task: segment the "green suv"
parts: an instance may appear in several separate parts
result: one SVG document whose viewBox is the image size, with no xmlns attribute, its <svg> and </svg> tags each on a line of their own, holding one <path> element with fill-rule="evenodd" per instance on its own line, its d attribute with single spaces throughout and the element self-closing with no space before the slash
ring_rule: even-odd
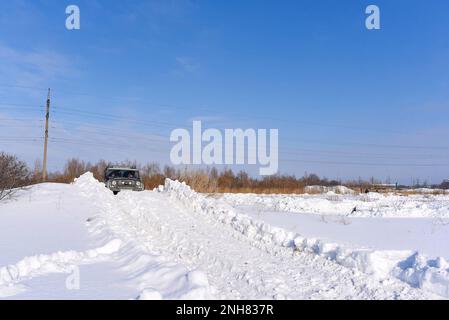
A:
<svg viewBox="0 0 449 320">
<path fill-rule="evenodd" d="M 137 169 L 129 168 L 108 167 L 105 171 L 104 176 L 105 186 L 111 190 L 115 195 L 119 192 L 123 190 L 142 191 L 144 190 L 144 186 L 140 177 L 139 171 Z"/>
</svg>

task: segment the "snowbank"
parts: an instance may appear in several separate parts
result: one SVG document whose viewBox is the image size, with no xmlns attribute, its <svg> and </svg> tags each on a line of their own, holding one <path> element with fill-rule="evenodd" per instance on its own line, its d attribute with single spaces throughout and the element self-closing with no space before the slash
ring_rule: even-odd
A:
<svg viewBox="0 0 449 320">
<path fill-rule="evenodd" d="M 272 245 L 292 248 L 297 251 L 305 251 L 321 255 L 342 265 L 381 278 L 396 277 L 415 287 L 421 288 L 440 295 L 449 298 L 449 267 L 442 257 L 434 260 L 428 259 L 413 251 L 384 251 L 345 247 L 334 243 L 328 243 L 319 239 L 305 238 L 298 234 L 293 233 L 277 227 L 273 227 L 266 223 L 236 212 L 231 206 L 222 201 L 197 193 L 184 183 L 166 179 L 164 187 L 160 187 L 157 191 L 164 192 L 176 199 L 188 208 L 197 212 L 215 217 L 219 221 L 230 226 L 249 238 L 254 244 L 263 246 Z M 245 197 L 239 197 L 242 204 L 249 204 L 244 201 L 251 199 L 252 195 Z M 270 199 L 270 197 L 259 197 L 256 202 L 261 200 Z M 317 198 L 312 200 L 319 203 Z"/>
<path fill-rule="evenodd" d="M 294 233 L 286 231 L 280 228 L 272 227 L 262 221 L 257 221 L 246 215 L 240 214 L 234 211 L 232 207 L 223 202 L 211 198 L 207 198 L 202 195 L 197 193 L 184 183 L 179 182 L 166 179 L 163 191 L 167 193 L 172 197 L 180 201 L 187 207 L 197 212 L 204 214 L 213 215 L 219 221 L 225 224 L 231 225 L 232 227 L 253 240 L 261 241 L 267 244 L 273 244 L 289 247 L 293 246 Z"/>
<path fill-rule="evenodd" d="M 107 256 L 116 252 L 120 249 L 122 242 L 118 239 L 113 239 L 103 246 L 95 249 L 91 249 L 84 252 L 70 251 L 53 253 L 48 255 L 44 254 L 26 257 L 15 264 L 6 266 L 0 268 L 0 297 L 9 296 L 13 287 L 17 286 L 17 292 L 13 292 L 16 294 L 21 291 L 21 287 L 16 285 L 21 281 L 27 278 L 31 278 L 40 275 L 52 273 L 72 273 L 74 265 L 87 264 L 96 261 L 100 261 Z"/>
<path fill-rule="evenodd" d="M 135 274 L 136 277 L 128 280 L 132 286 L 140 288 L 140 294 L 134 298 L 144 300 L 173 299 L 208 299 L 213 298 L 212 289 L 209 284 L 206 274 L 198 270 L 188 270 L 185 266 L 166 260 L 162 257 L 148 254 L 141 244 L 135 242 L 136 235 L 128 233 L 122 224 L 139 224 L 139 210 L 148 208 L 142 208 L 135 203 L 135 198 L 131 196 L 128 202 L 127 194 L 135 196 L 143 195 L 143 193 L 122 192 L 118 196 L 114 196 L 112 192 L 94 178 L 92 173 L 89 172 L 74 180 L 74 184 L 82 194 L 89 198 L 100 214 L 89 223 L 93 233 L 102 234 L 106 237 L 119 238 L 122 243 L 122 249 L 117 253 L 120 259 L 127 262 L 123 269 L 130 274 Z M 99 252 L 106 252 L 111 247 L 104 247 Z"/>
<path fill-rule="evenodd" d="M 333 186 L 327 187 L 329 186 L 323 186 L 316 185 L 312 186 L 306 186 L 305 188 L 305 192 L 308 193 L 325 193 L 332 192 L 336 194 L 355 194 L 357 193 L 353 190 L 344 186 Z"/>
<path fill-rule="evenodd" d="M 444 297 L 449 297 L 449 264 L 444 258 L 440 257 L 436 259 L 429 259 L 416 253 L 405 260 L 399 263 L 398 267 L 393 270 L 393 273 L 399 278 L 415 287 L 418 287 L 438 294 Z"/>
</svg>

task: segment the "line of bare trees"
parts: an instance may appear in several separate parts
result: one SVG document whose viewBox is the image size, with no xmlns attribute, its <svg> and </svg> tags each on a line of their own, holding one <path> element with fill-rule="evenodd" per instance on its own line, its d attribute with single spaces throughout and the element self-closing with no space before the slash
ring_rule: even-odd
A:
<svg viewBox="0 0 449 320">
<path fill-rule="evenodd" d="M 342 185 L 341 181 L 332 180 L 321 178 L 315 174 L 306 174 L 299 178 L 292 175 L 277 175 L 260 178 L 254 178 L 244 171 L 235 172 L 230 169 L 218 170 L 214 167 L 202 169 L 177 168 L 170 166 L 161 167 L 158 163 L 148 163 L 143 165 L 135 161 L 125 161 L 121 163 L 110 163 L 104 159 L 93 164 L 74 158 L 67 161 L 62 172 L 49 172 L 47 176 L 49 182 L 70 183 L 76 178 L 87 172 L 92 172 L 95 178 L 102 182 L 104 178 L 104 170 L 111 165 L 138 168 L 146 189 L 152 189 L 164 183 L 165 178 L 183 181 L 199 192 L 283 193 L 304 193 L 304 187 L 314 185 L 329 186 Z M 11 155 L 0 153 L 0 200 L 11 196 L 14 192 L 27 185 L 41 182 L 42 170 L 40 161 L 35 162 L 34 169 L 30 170 L 24 162 Z M 373 185 L 373 181 L 365 181 L 361 179 L 355 181 L 347 181 L 343 184 L 356 190 L 368 188 Z"/>
<path fill-rule="evenodd" d="M 151 162 L 143 165 L 135 161 L 125 161 L 121 163 L 114 163 L 115 166 L 132 167 L 138 168 L 141 174 L 142 179 L 146 189 L 152 189 L 164 183 L 165 178 L 169 178 L 175 180 L 183 181 L 196 190 L 202 192 L 242 192 L 265 193 L 302 193 L 305 186 L 312 185 L 321 185 L 328 186 L 339 185 L 340 181 L 330 180 L 318 177 L 316 174 L 305 174 L 302 178 L 297 178 L 292 175 L 281 175 L 269 176 L 259 179 L 254 178 L 244 171 L 235 172 L 230 169 L 225 169 L 220 171 L 213 167 L 202 169 L 177 168 L 170 166 L 161 167 L 158 163 Z M 112 164 L 104 160 L 101 160 L 94 164 L 74 158 L 67 161 L 62 172 L 49 172 L 48 177 L 50 182 L 68 183 L 72 182 L 74 178 L 78 177 L 84 173 L 90 171 L 98 181 L 102 181 L 105 168 Z M 39 168 L 38 163 L 33 172 L 39 177 Z"/>
</svg>

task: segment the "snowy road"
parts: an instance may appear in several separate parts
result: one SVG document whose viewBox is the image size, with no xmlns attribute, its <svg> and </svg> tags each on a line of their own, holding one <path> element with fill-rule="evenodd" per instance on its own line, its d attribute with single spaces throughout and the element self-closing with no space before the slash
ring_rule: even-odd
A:
<svg viewBox="0 0 449 320">
<path fill-rule="evenodd" d="M 150 193 L 137 195 L 130 193 L 119 195 L 118 200 L 124 213 L 122 223 L 126 222 L 125 236 L 146 244 L 148 250 L 163 255 L 169 255 L 179 263 L 194 269 L 198 268 L 206 273 L 216 298 L 223 299 L 254 299 L 258 298 L 277 299 L 339 299 L 350 298 L 371 299 L 416 298 L 423 295 L 400 281 L 393 280 L 382 283 L 363 274 L 338 265 L 314 254 L 295 252 L 291 249 L 266 246 L 258 248 L 243 235 L 232 229 L 203 215 L 187 210 L 180 204 L 176 204 L 164 194 Z M 137 209 L 128 214 L 126 209 L 134 204 Z"/>
<path fill-rule="evenodd" d="M 35 231 L 43 233 L 33 238 L 35 242 L 33 248 L 41 250 L 31 255 L 27 244 L 14 247 L 13 241 L 20 242 L 22 238 L 9 231 L 0 235 L 9 241 L 10 245 L 0 250 L 16 251 L 0 260 L 4 267 L 0 267 L 0 296 L 11 298 L 127 299 L 131 298 L 156 299 L 206 299 L 210 298 L 225 299 L 424 299 L 440 297 L 427 291 L 416 288 L 394 277 L 378 278 L 354 268 L 348 268 L 324 256 L 305 250 L 276 244 L 285 238 L 283 233 L 276 231 L 272 238 L 267 238 L 268 233 L 258 233 L 245 218 L 229 218 L 218 204 L 213 213 L 201 201 L 215 205 L 214 199 L 205 199 L 176 184 L 161 192 L 121 193 L 115 197 L 89 175 L 84 175 L 75 184 L 68 186 L 48 185 L 34 191 L 35 200 L 29 200 L 26 190 L 16 202 L 0 205 L 1 213 L 23 206 L 14 217 L 7 215 L 8 222 L 0 215 L 1 223 L 16 224 L 17 229 L 24 228 L 29 213 L 23 212 L 41 205 L 43 220 L 36 222 Z M 74 267 L 78 268 L 80 289 L 70 291 L 65 285 L 68 277 L 73 277 Z M 58 216 L 72 211 L 71 218 L 64 222 Z M 45 224 L 51 224 L 49 229 L 58 228 L 59 233 L 45 232 Z M 53 243 L 46 252 L 44 243 Z M 58 245 L 63 252 L 53 253 Z M 22 259 L 16 258 L 23 251 Z M 75 246 L 69 251 L 71 242 Z M 52 224 L 56 218 L 59 224 Z"/>
</svg>

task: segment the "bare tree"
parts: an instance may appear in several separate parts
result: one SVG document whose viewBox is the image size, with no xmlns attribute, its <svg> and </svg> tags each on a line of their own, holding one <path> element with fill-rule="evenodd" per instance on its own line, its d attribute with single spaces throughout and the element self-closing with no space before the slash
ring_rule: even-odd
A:
<svg viewBox="0 0 449 320">
<path fill-rule="evenodd" d="M 154 162 L 151 162 L 143 166 L 141 170 L 144 176 L 150 176 L 154 175 L 161 174 L 161 172 L 159 164 Z"/>
<path fill-rule="evenodd" d="M 73 159 L 68 160 L 64 168 L 64 177 L 69 181 L 67 182 L 73 181 L 73 179 L 78 177 L 85 173 L 86 171 L 86 164 L 85 162 L 75 158 L 71 158 Z"/>
<path fill-rule="evenodd" d="M 179 175 L 177 173 L 175 168 L 166 165 L 164 168 L 163 173 L 166 178 L 171 178 L 169 179 L 175 180 L 177 179 Z"/>
<path fill-rule="evenodd" d="M 33 184 L 38 183 L 42 181 L 42 162 L 40 159 L 36 159 L 34 163 L 34 167 L 32 172 L 31 175 L 31 181 Z"/>
<path fill-rule="evenodd" d="M 18 159 L 16 156 L 10 155 L 2 152 L 0 155 L 0 201 L 7 198 L 11 197 L 18 189 L 24 186 L 29 182 L 30 174 L 26 164 Z"/>
<path fill-rule="evenodd" d="M 110 164 L 105 160 L 100 160 L 95 164 L 93 165 L 89 165 L 86 169 L 88 171 L 92 172 L 96 180 L 97 179 L 99 181 L 104 181 L 104 176 L 105 170 Z"/>
</svg>

